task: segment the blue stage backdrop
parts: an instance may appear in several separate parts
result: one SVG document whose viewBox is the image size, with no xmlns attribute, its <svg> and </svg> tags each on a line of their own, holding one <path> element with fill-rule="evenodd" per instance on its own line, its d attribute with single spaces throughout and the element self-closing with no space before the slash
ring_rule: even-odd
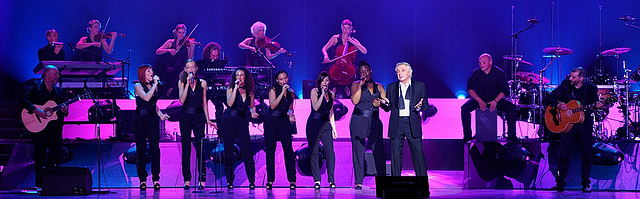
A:
<svg viewBox="0 0 640 199">
<path fill-rule="evenodd" d="M 332 35 L 340 32 L 340 22 L 347 17 L 358 31 L 354 35 L 369 51 L 367 55 L 358 54 L 358 60 L 365 59 L 372 65 L 374 79 L 386 85 L 395 80 L 394 63 L 407 60 L 414 68 L 414 78 L 427 83 L 429 97 L 454 97 L 455 93 L 465 89 L 466 80 L 477 64 L 477 57 L 485 51 L 493 55 L 495 64 L 509 72 L 501 56 L 513 53 L 513 40 L 507 39 L 511 34 L 527 27 L 527 20 L 534 16 L 541 22 L 518 37 L 518 53 L 535 66 L 522 66 L 523 71 L 538 71 L 549 61 L 543 59 L 543 48 L 553 46 L 567 47 L 575 51 L 574 55 L 562 56 L 562 69 L 552 68 L 546 75 L 556 83 L 575 66 L 587 67 L 589 76 L 595 72 L 599 51 L 617 47 L 631 47 L 632 51 L 620 56 L 632 70 L 640 64 L 640 30 L 627 26 L 618 18 L 626 14 L 640 18 L 640 2 L 631 0 L 611 1 L 570 1 L 566 0 L 548 1 L 418 1 L 372 1 L 368 0 L 326 1 L 301 0 L 267 1 L 244 0 L 234 1 L 128 1 L 124 0 L 102 1 L 53 1 L 0 1 L 0 45 L 0 78 L 2 98 L 18 98 L 21 94 L 20 83 L 37 76 L 31 71 L 38 62 L 36 51 L 46 44 L 45 30 L 56 29 L 60 34 L 60 41 L 74 44 L 84 35 L 87 21 L 98 18 L 105 26 L 107 18 L 112 17 L 106 32 L 115 31 L 128 34 L 127 38 L 117 38 L 114 51 L 110 56 L 121 59 L 131 56 L 130 80 L 135 80 L 137 66 L 144 63 L 155 64 L 158 58 L 154 52 L 167 39 L 172 37 L 171 31 L 178 23 L 185 23 L 189 31 L 199 24 L 192 36 L 204 44 L 213 41 L 218 42 L 233 65 L 244 64 L 244 52 L 237 47 L 238 43 L 250 35 L 249 27 L 258 20 L 268 24 L 267 36 L 280 35 L 276 40 L 295 55 L 291 58 L 282 55 L 272 60 L 279 69 L 293 70 L 291 86 L 300 94 L 302 90 L 302 80 L 315 78 L 318 72 L 327 68 L 321 64 L 322 56 L 320 50 Z M 622 77 L 622 70 L 613 57 L 605 57 L 605 72 Z M 195 59 L 202 58 L 202 49 L 196 48 Z M 74 53 L 66 46 L 67 59 L 71 59 Z M 288 60 L 294 63 L 292 69 L 287 66 Z"/>
</svg>

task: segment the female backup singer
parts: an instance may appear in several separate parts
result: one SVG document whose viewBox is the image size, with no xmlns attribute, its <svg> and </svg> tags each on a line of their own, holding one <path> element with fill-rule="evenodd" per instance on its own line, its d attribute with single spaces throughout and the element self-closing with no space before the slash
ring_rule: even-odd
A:
<svg viewBox="0 0 640 199">
<path fill-rule="evenodd" d="M 328 72 L 321 72 L 317 78 L 317 87 L 311 90 L 311 102 L 312 110 L 306 125 L 306 135 L 309 149 L 311 149 L 310 159 L 312 172 L 315 183 L 314 188 L 316 189 L 320 189 L 320 166 L 318 160 L 319 142 L 322 141 L 324 148 L 324 153 L 326 158 L 327 172 L 329 184 L 330 188 L 336 188 L 334 175 L 335 167 L 335 154 L 333 144 L 333 139 L 337 138 L 333 110 L 334 92 L 328 90 L 330 79 Z"/>
<path fill-rule="evenodd" d="M 364 172 L 363 165 L 365 149 L 365 139 L 368 139 L 373 152 L 377 174 L 382 176 L 386 175 L 385 156 L 382 140 L 383 125 L 379 117 L 379 108 L 381 104 L 381 100 L 387 97 L 383 85 L 375 82 L 371 77 L 371 67 L 365 60 L 359 62 L 359 72 L 361 79 L 352 83 L 351 88 L 352 92 L 351 99 L 355 106 L 349 126 L 350 128 L 352 147 L 354 172 L 355 178 L 355 190 L 361 190 L 364 177 Z"/>
<path fill-rule="evenodd" d="M 82 61 L 102 61 L 102 50 L 104 50 L 107 54 L 111 54 L 113 50 L 116 38 L 119 35 L 115 32 L 111 32 L 111 40 L 109 44 L 107 44 L 104 34 L 100 32 L 101 24 L 98 20 L 91 20 L 87 25 L 86 31 L 89 35 L 81 38 L 76 44 L 76 48 L 80 49 L 84 49 L 86 51 L 79 51 L 79 59 Z"/>
<path fill-rule="evenodd" d="M 184 67 L 184 64 L 187 59 L 193 59 L 194 55 L 195 44 L 191 44 L 191 42 L 187 42 L 188 38 L 185 37 L 186 31 L 186 26 L 183 24 L 178 24 L 173 31 L 173 38 L 166 40 L 166 42 L 156 50 L 156 55 L 162 55 L 158 63 L 158 75 L 169 82 L 176 82 L 177 81 L 175 74 Z M 177 98 L 178 96 L 176 91 L 179 90 L 173 84 L 165 86 L 162 92 L 161 98 Z"/>
<path fill-rule="evenodd" d="M 273 53 L 267 48 L 262 48 L 256 44 L 267 39 L 265 35 L 267 27 L 263 22 L 257 21 L 251 26 L 250 30 L 253 37 L 247 38 L 237 45 L 241 49 L 249 50 L 246 55 L 246 65 L 253 66 L 264 66 L 269 65 L 267 61 L 260 55 L 264 55 L 268 59 L 272 59 L 282 53 L 286 52 L 285 48 L 280 48 L 277 52 Z"/>
<path fill-rule="evenodd" d="M 207 60 L 219 60 L 224 59 L 222 56 L 222 51 L 221 47 L 218 43 L 214 42 L 210 42 L 204 47 L 203 51 L 203 55 L 202 59 Z"/>
<path fill-rule="evenodd" d="M 151 159 L 154 188 L 156 190 L 160 189 L 159 179 L 160 167 L 159 130 L 159 119 L 166 120 L 169 116 L 161 112 L 156 103 L 158 99 L 156 92 L 158 84 L 160 81 L 159 77 L 155 75 L 150 65 L 144 64 L 138 68 L 138 77 L 140 82 L 135 84 L 136 106 L 134 121 L 134 129 L 136 142 L 137 162 L 137 173 L 140 178 L 140 190 L 146 190 L 146 179 L 147 175 L 146 168 L 146 160 L 143 158 L 146 153 L 147 140 L 148 140 Z"/>
<path fill-rule="evenodd" d="M 292 134 L 296 134 L 295 130 L 295 116 L 293 110 L 293 104 L 295 93 L 290 88 L 288 84 L 289 78 L 287 72 L 283 70 L 279 70 L 275 75 L 276 82 L 269 91 L 269 99 L 271 110 L 272 108 L 270 117 L 267 117 L 264 123 L 264 133 L 266 145 L 266 153 L 267 179 L 266 189 L 271 189 L 275 178 L 275 161 L 276 141 L 280 140 L 284 153 L 287 178 L 290 183 L 290 189 L 296 189 L 296 183 L 295 156 L 292 146 Z"/>
<path fill-rule="evenodd" d="M 238 67 L 232 74 L 230 84 L 226 94 L 228 107 L 225 112 L 223 117 L 221 130 L 224 148 L 230 150 L 224 150 L 225 154 L 225 172 L 227 180 L 227 188 L 232 190 L 235 177 L 232 158 L 233 156 L 234 141 L 237 137 L 241 148 L 247 177 L 250 184 L 249 189 L 255 189 L 255 163 L 251 152 L 250 137 L 248 125 L 247 110 L 249 108 L 249 113 L 252 118 L 258 118 L 255 108 L 253 87 L 254 89 L 254 84 L 251 75 L 247 69 L 243 67 Z"/>
<path fill-rule="evenodd" d="M 198 160 L 199 178 L 199 184 L 198 189 L 204 189 L 206 178 L 205 160 L 201 155 L 201 147 L 200 142 L 204 136 L 205 124 L 208 124 L 216 129 L 217 127 L 214 123 L 210 121 L 208 114 L 207 91 L 207 82 L 194 76 L 198 69 L 194 60 L 188 59 L 185 64 L 184 70 L 180 74 L 180 80 L 178 81 L 179 95 L 179 99 L 182 104 L 182 110 L 181 117 L 179 122 L 181 135 L 182 155 L 182 172 L 184 179 L 184 189 L 189 189 L 191 176 L 190 166 L 191 148 L 192 143 L 195 148 L 196 152 L 196 159 Z M 195 143 L 192 142 L 191 132 L 192 130 L 195 138 Z"/>
</svg>

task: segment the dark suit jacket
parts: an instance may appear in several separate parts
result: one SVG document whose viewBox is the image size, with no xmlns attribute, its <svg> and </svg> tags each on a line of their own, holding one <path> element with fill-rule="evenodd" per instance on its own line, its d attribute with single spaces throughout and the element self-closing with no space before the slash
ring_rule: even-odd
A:
<svg viewBox="0 0 640 199">
<path fill-rule="evenodd" d="M 411 85 L 410 89 L 412 93 L 410 101 L 410 120 L 411 130 L 413 137 L 422 137 L 421 118 L 419 111 L 413 107 L 423 98 L 422 106 L 420 111 L 426 111 L 429 107 L 428 100 L 426 94 L 426 89 L 424 83 L 415 80 L 411 80 Z M 398 129 L 399 115 L 398 101 L 399 95 L 399 80 L 388 85 L 386 89 L 390 107 L 384 107 L 386 111 L 390 110 L 391 112 L 389 120 L 389 124 L 388 133 L 389 138 L 396 138 L 397 133 Z"/>
</svg>

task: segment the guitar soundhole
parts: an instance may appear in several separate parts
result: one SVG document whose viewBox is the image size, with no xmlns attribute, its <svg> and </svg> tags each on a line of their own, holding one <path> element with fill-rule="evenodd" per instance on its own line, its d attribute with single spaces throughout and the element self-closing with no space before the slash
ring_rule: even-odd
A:
<svg viewBox="0 0 640 199">
<path fill-rule="evenodd" d="M 555 125 L 559 125 L 559 121 L 557 111 L 556 109 L 551 109 L 550 112 L 553 117 L 552 121 L 553 121 Z"/>
</svg>

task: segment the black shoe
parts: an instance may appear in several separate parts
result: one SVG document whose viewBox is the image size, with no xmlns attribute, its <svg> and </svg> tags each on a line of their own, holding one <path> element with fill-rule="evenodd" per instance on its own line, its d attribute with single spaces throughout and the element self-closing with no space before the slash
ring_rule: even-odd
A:
<svg viewBox="0 0 640 199">
<path fill-rule="evenodd" d="M 230 183 L 228 183 L 227 188 L 228 189 L 233 189 L 233 185 Z"/>
<path fill-rule="evenodd" d="M 142 191 L 146 190 L 147 186 L 146 187 L 146 182 L 141 182 L 140 185 L 140 190 Z"/>
<path fill-rule="evenodd" d="M 587 193 L 591 193 L 592 191 L 590 187 L 591 186 L 586 186 L 582 188 L 582 192 Z"/>
<path fill-rule="evenodd" d="M 250 182 L 249 189 L 253 189 L 251 190 L 255 189 L 255 183 L 252 182 L 251 184 Z"/>
<path fill-rule="evenodd" d="M 329 187 L 332 188 L 336 188 L 336 184 L 333 182 L 328 183 L 330 184 Z"/>
<path fill-rule="evenodd" d="M 266 190 L 267 189 L 272 189 L 273 183 L 269 182 L 265 185 Z"/>
<path fill-rule="evenodd" d="M 154 190 L 157 190 L 155 191 L 160 190 L 160 184 L 159 183 L 155 183 L 154 186 Z"/>
<path fill-rule="evenodd" d="M 296 189 L 296 184 L 293 182 L 291 182 L 290 185 L 290 189 L 293 189 L 291 190 Z"/>
<path fill-rule="evenodd" d="M 320 189 L 321 188 L 320 183 L 315 183 L 314 188 L 316 189 Z"/>
<path fill-rule="evenodd" d="M 474 139 L 471 137 L 464 137 L 463 140 L 465 143 L 470 141 Z"/>
<path fill-rule="evenodd" d="M 360 184 L 356 184 L 355 187 L 356 190 L 362 190 L 362 185 Z"/>
<path fill-rule="evenodd" d="M 184 190 L 189 190 L 190 188 L 190 186 L 188 185 L 184 185 Z"/>
<path fill-rule="evenodd" d="M 564 187 L 560 187 L 556 185 L 557 186 L 555 186 L 550 189 L 558 192 L 563 192 L 564 191 Z"/>
</svg>

